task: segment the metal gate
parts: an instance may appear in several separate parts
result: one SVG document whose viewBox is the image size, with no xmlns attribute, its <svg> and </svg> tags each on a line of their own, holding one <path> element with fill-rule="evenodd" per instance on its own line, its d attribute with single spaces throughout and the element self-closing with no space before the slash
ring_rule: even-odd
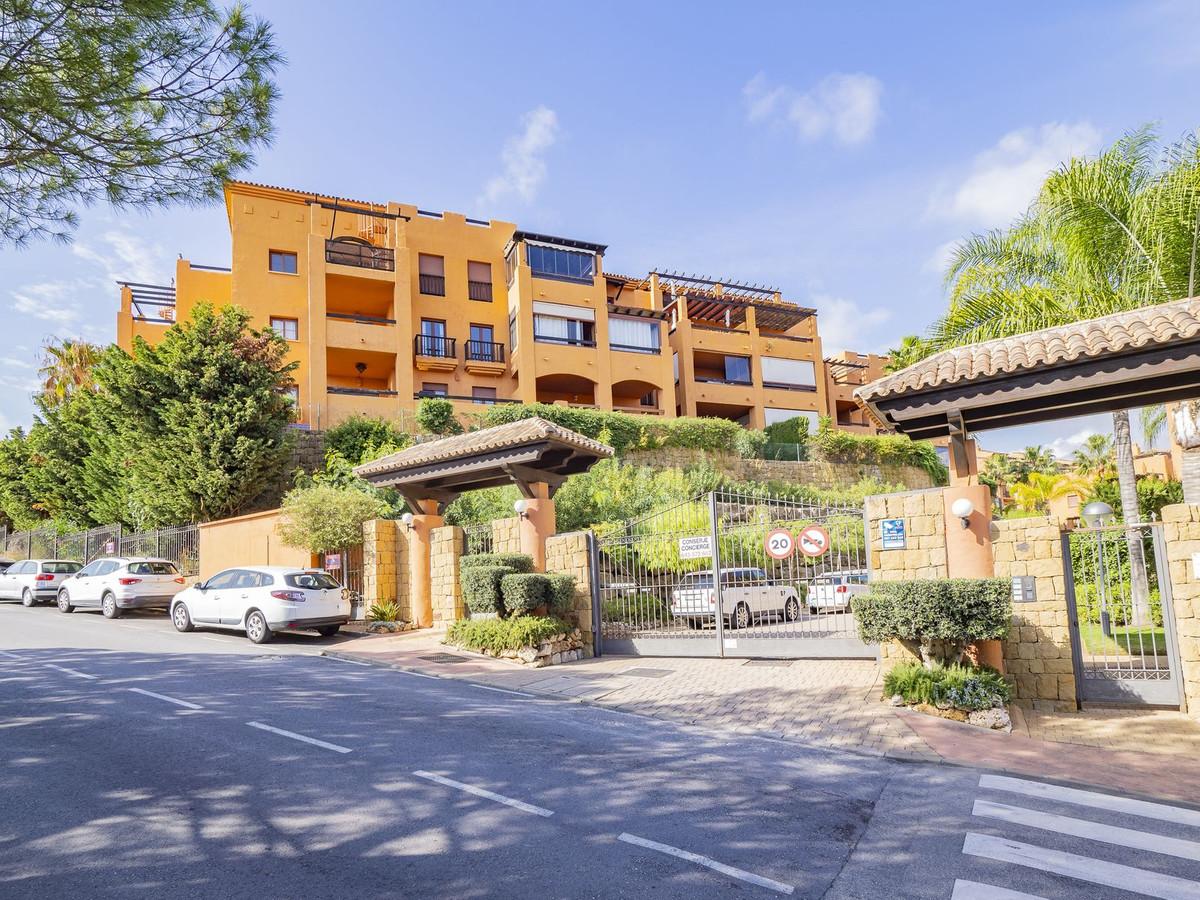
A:
<svg viewBox="0 0 1200 900">
<path fill-rule="evenodd" d="M 1161 523 L 1087 527 L 1062 534 L 1067 603 L 1077 692 L 1080 702 L 1178 707 L 1181 701 L 1181 678 L 1173 615 L 1171 585 Z"/>
<path fill-rule="evenodd" d="M 598 537 L 593 567 L 594 595 L 599 601 L 600 652 L 645 655 L 780 658 L 874 658 L 878 649 L 858 638 L 852 599 L 867 590 L 867 547 L 862 507 L 822 505 L 799 499 L 717 491 L 628 522 Z"/>
</svg>

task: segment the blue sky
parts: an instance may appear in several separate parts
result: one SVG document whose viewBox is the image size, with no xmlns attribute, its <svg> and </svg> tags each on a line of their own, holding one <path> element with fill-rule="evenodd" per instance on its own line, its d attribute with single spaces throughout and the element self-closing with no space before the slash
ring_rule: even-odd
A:
<svg viewBox="0 0 1200 900">
<path fill-rule="evenodd" d="M 1200 125 L 1193 90 L 1200 67 L 1200 3 L 823 4 L 627 3 L 545 5 L 257 2 L 251 11 L 272 21 L 289 63 L 281 73 L 276 140 L 244 178 L 357 198 L 409 202 L 609 244 L 606 269 L 635 275 L 657 266 L 778 285 L 788 298 L 817 308 L 826 350 L 881 350 L 927 325 L 945 305 L 939 264 L 955 238 L 1005 222 L 1027 205 L 1042 175 L 1068 155 L 1093 151 L 1126 130 L 1154 121 L 1170 139 Z M 221 207 L 131 213 L 99 206 L 84 210 L 75 243 L 0 251 L 0 302 L 7 339 L 0 351 L 0 426 L 28 425 L 40 344 L 53 335 L 112 341 L 118 300 L 114 279 L 165 282 L 179 253 L 205 265 L 229 262 L 228 232 Z M 1109 429 L 1101 417 L 984 434 L 983 445 L 1004 450 L 1042 441 L 1065 451 L 1089 431 Z"/>
</svg>

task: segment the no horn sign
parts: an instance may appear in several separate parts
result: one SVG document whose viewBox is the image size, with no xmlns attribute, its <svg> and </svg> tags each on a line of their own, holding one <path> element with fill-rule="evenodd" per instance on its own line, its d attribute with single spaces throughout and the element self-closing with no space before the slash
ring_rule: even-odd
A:
<svg viewBox="0 0 1200 900">
<path fill-rule="evenodd" d="M 801 553 L 808 557 L 818 557 L 827 552 L 830 546 L 830 538 L 826 529 L 819 525 L 810 525 L 802 529 L 799 535 L 798 544 Z"/>
</svg>

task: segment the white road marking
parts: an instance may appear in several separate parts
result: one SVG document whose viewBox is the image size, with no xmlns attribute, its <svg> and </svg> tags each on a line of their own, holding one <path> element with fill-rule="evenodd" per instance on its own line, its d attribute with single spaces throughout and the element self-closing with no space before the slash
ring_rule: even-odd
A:
<svg viewBox="0 0 1200 900">
<path fill-rule="evenodd" d="M 300 734 L 277 728 L 258 722 L 253 721 L 245 723 L 251 727 L 283 736 L 340 753 L 349 753 L 353 751 L 349 748 L 305 736 Z"/>
<path fill-rule="evenodd" d="M 1200 843 L 1077 818 L 1042 812 L 985 800 L 975 800 L 973 815 L 996 819 L 1014 824 L 1040 829 L 1106 843 L 1193 860 L 1200 860 Z"/>
<path fill-rule="evenodd" d="M 549 817 L 553 815 L 553 811 L 467 784 L 432 773 L 418 770 L 413 773 L 415 776 L 483 798 L 488 799 L 530 813 L 544 817 Z"/>
<path fill-rule="evenodd" d="M 499 688 L 491 686 L 473 683 L 468 683 L 473 687 L 480 689 L 507 694 L 528 698 L 534 697 L 535 695 L 528 693 L 514 690 Z"/>
<path fill-rule="evenodd" d="M 48 667 L 75 677 L 92 680 L 96 680 L 97 676 L 81 672 L 77 670 L 48 663 L 42 665 Z"/>
<path fill-rule="evenodd" d="M 970 832 L 965 835 L 963 852 L 967 854 L 1019 865 L 1133 893 L 1168 900 L 1200 900 L 1200 883 L 1160 873 L 1005 839 Z"/>
<path fill-rule="evenodd" d="M 754 884 L 777 892 L 790 895 L 794 890 L 793 886 L 780 882 L 721 863 L 707 857 L 685 850 L 657 842 L 628 833 L 622 833 L 618 839 L 624 842 L 670 855 L 711 869 L 739 880 Z"/>
<path fill-rule="evenodd" d="M 1043 897 L 967 880 L 956 879 L 951 900 L 1047 900 Z"/>
<path fill-rule="evenodd" d="M 980 775 L 979 788 L 991 789 L 1100 809 L 1196 827 L 1200 827 L 1200 811 L 1095 792 L 1087 791 L 1005 776 Z"/>
<path fill-rule="evenodd" d="M 165 701 L 185 708 L 198 710 L 205 708 L 198 704 L 138 688 L 128 688 L 129 691 L 137 693 L 153 698 Z"/>
</svg>

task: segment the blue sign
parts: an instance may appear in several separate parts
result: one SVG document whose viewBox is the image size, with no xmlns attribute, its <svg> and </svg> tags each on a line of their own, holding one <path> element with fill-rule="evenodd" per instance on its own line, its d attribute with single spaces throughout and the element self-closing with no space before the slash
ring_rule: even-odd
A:
<svg viewBox="0 0 1200 900">
<path fill-rule="evenodd" d="M 906 549 L 906 536 L 905 521 L 901 519 L 889 519 L 881 521 L 882 550 Z"/>
</svg>

